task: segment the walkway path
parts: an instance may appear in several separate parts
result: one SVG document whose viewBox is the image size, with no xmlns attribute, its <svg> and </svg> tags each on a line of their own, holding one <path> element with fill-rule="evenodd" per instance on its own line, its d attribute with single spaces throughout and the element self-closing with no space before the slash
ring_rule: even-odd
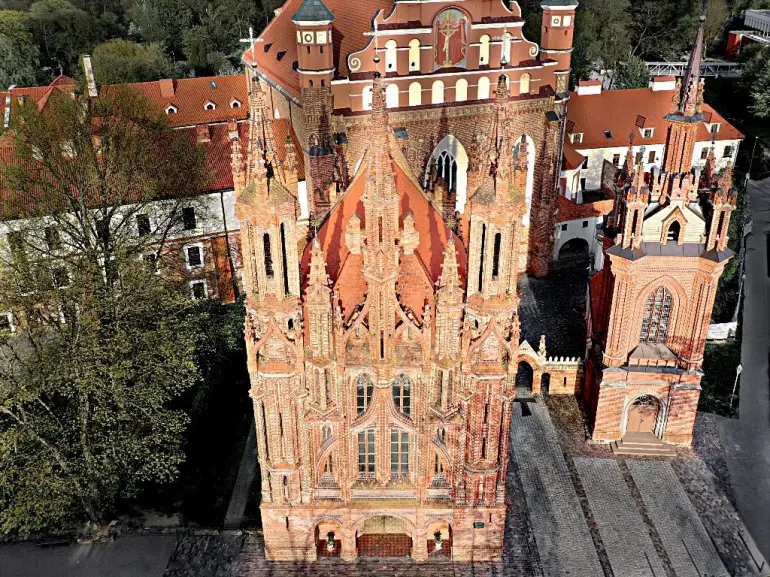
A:
<svg viewBox="0 0 770 577">
<path fill-rule="evenodd" d="M 766 237 L 770 220 L 770 178 L 758 182 L 750 181 L 748 191 L 753 222 L 752 233 L 746 238 L 745 285 L 742 350 L 741 359 L 744 370 L 741 377 L 739 420 L 722 419 L 719 423 L 720 437 L 726 453 L 728 467 L 740 514 L 765 558 L 770 559 L 770 386 L 768 378 L 768 354 L 770 350 L 770 279 L 768 275 L 768 259 Z"/>
<path fill-rule="evenodd" d="M 522 416 L 521 404 L 516 404 L 513 417 L 513 445 L 542 568 L 546 577 L 569 575 L 602 576 L 603 572 L 576 492 L 562 454 L 556 433 L 545 406 L 539 403 L 529 403 L 530 416 Z"/>
</svg>

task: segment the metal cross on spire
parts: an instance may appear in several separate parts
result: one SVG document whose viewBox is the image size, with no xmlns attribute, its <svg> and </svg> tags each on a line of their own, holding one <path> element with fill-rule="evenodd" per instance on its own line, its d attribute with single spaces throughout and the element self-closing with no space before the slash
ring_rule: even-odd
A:
<svg viewBox="0 0 770 577">
<path fill-rule="evenodd" d="M 247 43 L 248 45 L 247 49 L 252 48 L 256 42 L 260 42 L 264 39 L 260 38 L 255 38 L 253 32 L 253 27 L 249 26 L 249 38 L 241 38 L 239 41 L 242 43 Z M 251 56 L 251 65 L 255 66 L 254 52 L 252 49 Z"/>
</svg>

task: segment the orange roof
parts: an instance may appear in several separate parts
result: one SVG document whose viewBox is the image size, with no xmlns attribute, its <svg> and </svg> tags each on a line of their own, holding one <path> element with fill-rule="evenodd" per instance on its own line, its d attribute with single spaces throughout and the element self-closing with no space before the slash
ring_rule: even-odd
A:
<svg viewBox="0 0 770 577">
<path fill-rule="evenodd" d="M 238 120 L 248 118 L 248 107 L 246 79 L 242 73 L 236 75 L 177 79 L 178 80 L 166 79 L 157 81 L 122 85 L 132 87 L 147 97 L 159 109 L 165 111 L 170 104 L 177 109 L 176 113 L 168 114 L 169 125 L 175 127 L 211 123 L 224 122 L 234 119 Z M 214 105 L 213 111 L 205 108 L 207 102 Z M 240 106 L 233 108 L 230 104 L 236 99 Z M 104 85 L 100 90 L 109 90 L 111 85 Z"/>
<path fill-rule="evenodd" d="M 575 150 L 569 141 L 564 143 L 563 170 L 573 170 L 581 166 L 585 160 L 586 157 Z"/>
<path fill-rule="evenodd" d="M 401 281 L 409 289 L 401 291 L 402 303 L 420 315 L 426 297 L 433 306 L 433 288 L 440 277 L 444 251 L 450 235 L 454 237 L 461 278 L 465 281 L 467 257 L 461 241 L 447 226 L 439 212 L 435 209 L 416 184 L 394 160 L 392 166 L 397 192 L 400 198 L 400 227 L 406 214 L 410 213 L 414 216 L 415 229 L 419 234 L 419 243 L 412 256 L 402 255 L 400 275 Z M 361 303 L 366 289 L 366 282 L 362 273 L 362 256 L 350 254 L 345 241 L 345 233 L 350 219 L 355 213 L 365 227 L 365 217 L 362 196 L 365 188 L 368 160 L 365 160 L 354 180 L 342 198 L 335 206 L 317 233 L 326 261 L 326 271 L 339 293 L 344 315 L 349 315 L 355 306 Z M 303 279 L 308 278 L 311 244 L 307 244 L 303 257 L 302 266 Z"/>
<path fill-rule="evenodd" d="M 258 70 L 266 75 L 296 97 L 300 96 L 299 74 L 294 69 L 294 62 L 298 60 L 295 27 L 291 18 L 301 5 L 302 0 L 288 0 L 274 20 L 270 22 L 260 36 L 260 40 L 244 53 L 242 60 L 248 63 L 256 61 Z M 381 9 L 388 11 L 393 8 L 393 0 L 358 0 L 352 5 L 346 0 L 325 0 L 324 3 L 333 14 L 334 65 L 336 69 L 336 75 L 343 77 L 348 74 L 347 57 L 350 53 L 359 50 L 367 45 L 370 40 L 363 33 L 372 30 L 372 21 L 377 11 Z"/>
<path fill-rule="evenodd" d="M 598 95 L 582 95 L 572 94 L 568 108 L 568 122 L 574 123 L 570 133 L 583 133 L 583 142 L 575 147 L 579 149 L 588 149 L 629 146 L 629 133 L 635 132 L 635 145 L 656 144 L 664 144 L 666 140 L 667 122 L 662 118 L 669 113 L 674 90 L 653 91 L 649 88 L 603 91 Z M 707 121 L 722 123 L 717 137 L 721 140 L 740 139 L 745 136 L 707 104 L 703 103 L 703 111 Z M 704 122 L 698 124 L 697 141 L 710 142 L 712 137 Z M 643 122 L 644 128 L 655 128 L 652 138 L 642 138 L 636 127 Z M 612 139 L 605 137 L 605 130 L 611 131 Z"/>
<path fill-rule="evenodd" d="M 557 217 L 557 222 L 563 222 L 594 217 L 604 216 L 608 214 L 613 210 L 614 202 L 612 199 L 602 200 L 590 203 L 577 204 L 563 196 L 557 196 L 557 206 L 558 210 Z"/>
</svg>

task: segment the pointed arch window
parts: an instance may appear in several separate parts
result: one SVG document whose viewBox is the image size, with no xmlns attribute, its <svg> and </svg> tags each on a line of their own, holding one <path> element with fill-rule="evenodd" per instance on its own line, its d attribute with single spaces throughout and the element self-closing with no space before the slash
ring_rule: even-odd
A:
<svg viewBox="0 0 770 577">
<path fill-rule="evenodd" d="M 409 378 L 402 374 L 397 377 L 394 381 L 392 387 L 393 400 L 394 404 L 405 416 L 409 417 L 411 410 L 411 387 Z"/>
<path fill-rule="evenodd" d="M 681 229 L 681 224 L 675 220 L 669 226 L 667 232 L 666 238 L 667 242 L 678 242 L 680 237 Z"/>
<path fill-rule="evenodd" d="M 670 320 L 672 297 L 670 291 L 663 287 L 658 287 L 648 298 L 645 306 L 645 310 L 640 333 L 640 342 L 650 344 L 664 344 L 666 340 Z"/>
<path fill-rule="evenodd" d="M 263 246 L 264 258 L 265 272 L 268 278 L 273 278 L 274 276 L 273 262 L 271 250 L 271 242 L 270 237 L 268 233 L 263 233 Z"/>
<path fill-rule="evenodd" d="M 484 77 L 479 78 L 477 89 L 477 99 L 481 100 L 490 99 L 490 81 L 488 77 L 482 76 Z"/>
<path fill-rule="evenodd" d="M 447 151 L 442 151 L 436 158 L 436 162 L 437 174 L 446 182 L 448 190 L 455 190 L 457 183 L 457 175 L 458 167 L 455 157 Z"/>
<path fill-rule="evenodd" d="M 501 233 L 497 232 L 494 237 L 493 255 L 493 259 L 492 274 L 493 278 L 497 278 L 499 276 L 500 264 L 501 242 Z"/>
<path fill-rule="evenodd" d="M 285 223 L 281 223 L 280 228 L 281 256 L 283 277 L 284 295 L 290 295 L 288 267 L 287 246 L 286 232 Z"/>
<path fill-rule="evenodd" d="M 358 377 L 356 388 L 357 410 L 357 415 L 360 416 L 365 412 L 371 401 L 373 390 L 373 383 L 369 377 L 370 376 L 364 374 Z"/>
</svg>

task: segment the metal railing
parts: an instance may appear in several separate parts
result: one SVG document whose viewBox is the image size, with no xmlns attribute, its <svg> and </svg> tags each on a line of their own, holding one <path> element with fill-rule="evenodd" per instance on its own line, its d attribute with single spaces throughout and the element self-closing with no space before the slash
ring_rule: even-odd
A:
<svg viewBox="0 0 770 577">
<path fill-rule="evenodd" d="M 705 77 L 736 77 L 741 75 L 741 65 L 740 63 L 717 60 L 706 60 L 702 62 L 701 71 L 701 75 Z M 651 76 L 671 76 L 680 77 L 684 75 L 688 62 L 686 61 L 672 61 L 670 62 L 647 62 L 648 69 Z"/>
</svg>

